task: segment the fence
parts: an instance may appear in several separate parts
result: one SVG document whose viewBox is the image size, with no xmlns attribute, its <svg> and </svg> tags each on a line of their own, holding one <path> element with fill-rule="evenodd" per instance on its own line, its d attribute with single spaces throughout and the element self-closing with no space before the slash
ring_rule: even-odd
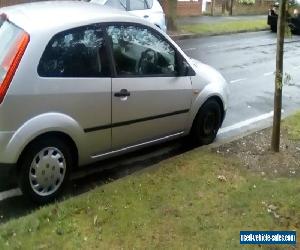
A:
<svg viewBox="0 0 300 250">
<path fill-rule="evenodd" d="M 198 16 L 202 14 L 202 0 L 191 0 L 189 1 L 177 1 L 177 15 L 180 16 Z M 166 0 L 162 0 L 161 3 L 165 13 L 167 14 L 168 12 L 168 1 Z"/>
<path fill-rule="evenodd" d="M 240 3 L 237 1 L 233 0 L 233 5 L 232 14 L 235 15 L 250 15 L 263 14 L 267 14 L 269 8 L 274 4 L 275 0 L 256 0 L 255 3 L 251 4 Z M 214 9 L 213 11 L 214 15 L 221 15 L 229 12 L 229 1 L 221 0 L 215 0 L 214 3 Z M 211 2 L 210 2 L 206 4 L 206 9 L 204 10 L 208 13 L 211 13 Z"/>
</svg>

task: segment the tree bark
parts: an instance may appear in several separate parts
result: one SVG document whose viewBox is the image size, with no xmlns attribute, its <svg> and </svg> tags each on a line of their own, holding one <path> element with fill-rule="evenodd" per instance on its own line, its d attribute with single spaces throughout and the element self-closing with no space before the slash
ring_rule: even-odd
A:
<svg viewBox="0 0 300 250">
<path fill-rule="evenodd" d="M 225 14 L 226 4 L 225 0 L 222 0 L 222 15 L 224 15 Z"/>
<path fill-rule="evenodd" d="M 229 15 L 232 16 L 233 14 L 233 8 L 234 0 L 230 0 L 230 4 Z"/>
<path fill-rule="evenodd" d="M 214 10 L 215 4 L 215 0 L 211 0 L 211 16 L 214 16 Z"/>
<path fill-rule="evenodd" d="M 282 98 L 283 74 L 283 64 L 284 42 L 285 29 L 286 15 L 286 0 L 282 0 L 280 4 L 278 20 L 277 27 L 277 40 L 276 63 L 275 87 L 274 100 L 274 109 L 273 126 L 272 135 L 271 150 L 274 152 L 280 152 L 280 132 L 281 120 Z"/>
<path fill-rule="evenodd" d="M 168 30 L 175 31 L 177 30 L 177 26 L 175 21 L 177 14 L 177 0 L 169 0 L 168 3 L 168 7 L 167 22 Z"/>
</svg>

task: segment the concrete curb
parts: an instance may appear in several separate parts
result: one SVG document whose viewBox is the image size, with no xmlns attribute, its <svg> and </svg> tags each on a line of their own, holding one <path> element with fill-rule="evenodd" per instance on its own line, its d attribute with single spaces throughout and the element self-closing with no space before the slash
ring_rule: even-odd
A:
<svg viewBox="0 0 300 250">
<path fill-rule="evenodd" d="M 175 41 L 189 39 L 199 38 L 206 37 L 215 36 L 228 35 L 241 33 L 254 32 L 267 31 L 270 29 L 268 28 L 263 28 L 265 29 L 249 30 L 232 31 L 230 32 L 215 33 L 203 34 L 191 33 L 175 35 L 170 35 L 171 38 Z"/>
<path fill-rule="evenodd" d="M 238 130 L 234 133 L 227 136 L 221 136 L 217 137 L 216 141 L 211 144 L 203 146 L 200 148 L 207 149 L 212 149 L 217 148 L 221 146 L 241 139 L 255 133 L 262 131 L 266 129 L 272 128 L 273 124 L 273 116 L 269 118 L 268 118 L 242 128 L 244 131 L 240 133 L 239 132 Z M 300 110 L 298 109 L 290 112 L 282 113 L 282 118 L 281 123 L 282 123 L 284 119 L 288 118 L 290 116 L 297 114 Z M 270 139 L 270 144 L 271 142 L 271 137 Z"/>
</svg>

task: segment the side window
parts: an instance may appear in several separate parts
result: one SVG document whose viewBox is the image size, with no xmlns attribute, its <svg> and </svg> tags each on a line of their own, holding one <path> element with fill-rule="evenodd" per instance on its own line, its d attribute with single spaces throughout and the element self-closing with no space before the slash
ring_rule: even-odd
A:
<svg viewBox="0 0 300 250">
<path fill-rule="evenodd" d="M 147 9 L 149 8 L 146 0 L 130 0 L 130 10 L 142 10 Z"/>
<path fill-rule="evenodd" d="M 126 10 L 127 9 L 126 5 L 127 7 L 126 1 L 128 0 L 108 0 L 105 4 L 105 5 L 118 9 Z"/>
<path fill-rule="evenodd" d="M 109 63 L 104 42 L 103 30 L 95 25 L 91 25 L 69 30 L 59 33 L 52 38 L 48 44 L 40 60 L 38 71 L 39 75 L 43 77 L 106 77 L 110 76 Z"/>
<path fill-rule="evenodd" d="M 150 76 L 172 76 L 177 75 L 176 58 L 176 51 L 167 41 L 154 32 L 145 27 L 129 25 L 130 26 L 122 25 L 113 25 L 108 27 L 107 32 L 111 40 L 114 58 L 116 66 L 117 74 L 121 76 L 139 75 Z"/>
<path fill-rule="evenodd" d="M 150 10 L 153 6 L 153 0 L 146 0 L 148 8 L 150 8 Z"/>
</svg>

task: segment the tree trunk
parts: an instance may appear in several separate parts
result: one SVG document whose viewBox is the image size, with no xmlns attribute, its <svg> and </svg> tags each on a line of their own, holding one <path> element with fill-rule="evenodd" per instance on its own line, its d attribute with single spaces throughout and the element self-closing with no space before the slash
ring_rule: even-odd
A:
<svg viewBox="0 0 300 250">
<path fill-rule="evenodd" d="M 226 4 L 225 0 L 222 0 L 222 15 L 224 15 L 225 14 Z"/>
<path fill-rule="evenodd" d="M 211 0 L 211 16 L 214 16 L 214 10 L 215 4 L 215 0 Z"/>
<path fill-rule="evenodd" d="M 277 40 L 276 63 L 275 87 L 274 100 L 274 107 L 273 128 L 272 135 L 271 150 L 274 152 L 279 152 L 280 148 L 280 135 L 281 115 L 282 103 L 283 69 L 283 64 L 284 42 L 285 29 L 286 15 L 286 0 L 281 0 L 280 6 L 277 27 Z"/>
<path fill-rule="evenodd" d="M 168 30 L 175 31 L 177 30 L 177 26 L 175 21 L 177 14 L 177 0 L 169 0 L 168 3 L 168 7 L 167 22 Z"/>
<path fill-rule="evenodd" d="M 232 16 L 233 14 L 233 8 L 234 0 L 230 0 L 230 4 L 229 15 Z"/>
</svg>

